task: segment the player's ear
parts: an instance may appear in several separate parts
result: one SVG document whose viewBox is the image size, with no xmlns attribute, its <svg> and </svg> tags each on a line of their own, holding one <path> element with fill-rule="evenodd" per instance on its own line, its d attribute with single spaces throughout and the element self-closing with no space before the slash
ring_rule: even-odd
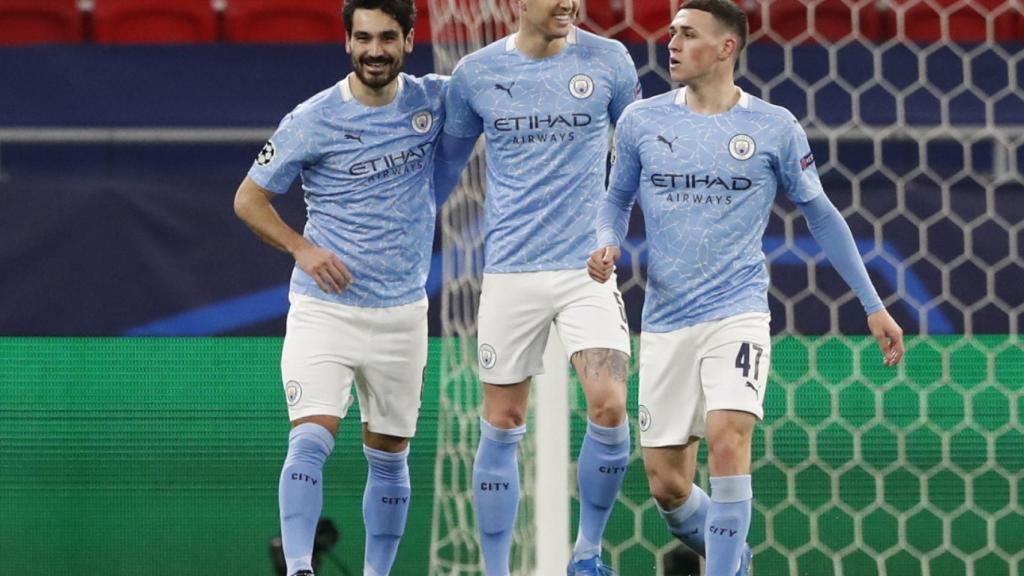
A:
<svg viewBox="0 0 1024 576">
<path fill-rule="evenodd" d="M 738 41 L 733 35 L 726 35 L 724 38 L 720 48 L 719 56 L 720 60 L 727 60 L 730 56 L 735 55 L 738 47 Z"/>
<path fill-rule="evenodd" d="M 411 54 L 413 50 L 414 45 L 414 41 L 415 29 L 411 29 L 406 37 L 404 50 L 406 54 Z"/>
<path fill-rule="evenodd" d="M 346 53 L 350 54 L 352 53 L 351 44 L 351 38 L 348 32 L 346 30 L 345 35 L 345 47 Z"/>
</svg>

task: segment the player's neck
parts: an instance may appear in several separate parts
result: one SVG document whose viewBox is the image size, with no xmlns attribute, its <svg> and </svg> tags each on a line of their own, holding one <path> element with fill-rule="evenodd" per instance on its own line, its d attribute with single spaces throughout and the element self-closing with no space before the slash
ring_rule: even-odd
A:
<svg viewBox="0 0 1024 576">
<path fill-rule="evenodd" d="M 399 80 L 397 77 L 386 85 L 380 88 L 373 88 L 368 86 L 361 82 L 355 73 L 350 73 L 348 77 L 349 85 L 352 94 L 355 99 L 362 104 L 369 107 L 377 107 L 384 106 L 391 103 L 395 98 L 397 94 L 399 86 Z"/>
<path fill-rule="evenodd" d="M 516 47 L 518 51 L 529 58 L 538 59 L 542 59 L 554 56 L 558 54 L 565 48 L 568 40 L 564 37 L 552 38 L 529 26 L 523 24 L 516 35 Z"/>
<path fill-rule="evenodd" d="M 687 108 L 696 113 L 706 115 L 711 115 L 725 112 L 737 105 L 741 97 L 741 90 L 731 80 L 722 82 L 692 83 L 686 86 L 685 101 Z"/>
</svg>

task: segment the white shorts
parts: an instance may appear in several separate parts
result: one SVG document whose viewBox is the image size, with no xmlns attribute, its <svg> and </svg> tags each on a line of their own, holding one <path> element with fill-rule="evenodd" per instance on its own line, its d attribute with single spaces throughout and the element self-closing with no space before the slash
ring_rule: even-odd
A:
<svg viewBox="0 0 1024 576">
<path fill-rule="evenodd" d="M 753 313 L 740 315 L 696 325 L 665 333 L 641 333 L 639 368 L 639 425 L 642 447 L 676 446 L 686 444 L 690 439 L 703 437 L 707 412 L 714 410 L 731 410 L 747 412 L 763 419 L 763 401 L 770 365 L 771 343 L 768 313 Z"/>
<path fill-rule="evenodd" d="M 615 349 L 630 355 L 629 330 L 615 276 L 602 284 L 593 281 L 584 270 L 562 270 L 522 273 L 484 274 L 478 318 L 478 356 L 481 381 L 490 384 L 513 384 L 543 373 L 543 357 L 551 324 L 554 320 L 568 356 L 585 349 Z"/>
<path fill-rule="evenodd" d="M 427 299 L 405 305 L 383 308 L 370 308 L 347 306 L 291 292 L 286 334 L 281 359 L 281 371 L 290 420 L 316 415 L 326 415 L 344 418 L 353 400 L 350 388 L 355 382 L 362 422 L 367 424 L 371 432 L 406 438 L 412 437 L 415 432 L 427 359 Z"/>
</svg>

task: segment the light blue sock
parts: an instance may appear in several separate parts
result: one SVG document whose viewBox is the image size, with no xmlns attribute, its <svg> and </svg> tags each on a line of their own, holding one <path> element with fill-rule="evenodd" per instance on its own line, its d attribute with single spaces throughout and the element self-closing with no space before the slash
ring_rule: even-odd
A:
<svg viewBox="0 0 1024 576">
<path fill-rule="evenodd" d="M 738 568 L 740 557 L 750 527 L 752 493 L 751 475 L 711 477 L 712 488 L 711 499 L 706 521 L 706 576 L 734 576 Z"/>
<path fill-rule="evenodd" d="M 283 550 L 287 566 L 287 573 L 292 574 L 300 570 L 312 570 L 311 561 L 316 527 L 320 516 L 323 502 L 322 469 L 334 446 L 334 439 L 330 432 L 318 424 L 304 423 L 292 429 L 289 436 L 288 452 L 282 470 L 279 482 L 279 503 Z"/>
<path fill-rule="evenodd" d="M 364 576 L 386 576 L 390 571 L 395 560 L 400 540 L 406 525 L 411 492 L 408 466 L 407 462 L 409 451 L 408 447 L 401 452 L 391 453 L 374 449 L 364 445 L 363 450 L 370 467 L 364 492 L 363 511 L 366 534 Z"/>
<path fill-rule="evenodd" d="M 705 556 L 705 523 L 709 508 L 710 500 L 707 494 L 697 485 L 693 484 L 688 498 L 683 504 L 671 511 L 667 511 L 658 506 L 659 511 L 666 523 L 670 532 L 677 538 L 701 556 Z"/>
<path fill-rule="evenodd" d="M 630 452 L 630 435 L 628 420 L 615 427 L 603 427 L 588 420 L 588 425 L 578 459 L 578 480 L 580 500 L 580 515 L 579 528 L 573 554 L 573 562 L 601 555 L 601 539 L 624 479 Z"/>
<path fill-rule="evenodd" d="M 526 425 L 511 429 L 498 429 L 481 418 L 481 435 L 473 470 L 473 488 L 475 509 L 480 538 L 480 544 L 485 563 L 485 576 L 508 576 L 510 572 L 509 560 L 513 533 L 520 495 L 520 486 L 517 453 L 518 444 L 526 432 Z"/>
</svg>

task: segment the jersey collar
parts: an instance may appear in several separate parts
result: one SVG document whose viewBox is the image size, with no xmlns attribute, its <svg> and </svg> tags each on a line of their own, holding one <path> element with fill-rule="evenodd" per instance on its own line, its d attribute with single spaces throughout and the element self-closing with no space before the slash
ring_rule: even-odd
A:
<svg viewBox="0 0 1024 576">
<path fill-rule="evenodd" d="M 355 99 L 350 86 L 349 77 L 347 76 L 338 83 L 339 91 L 342 98 L 343 102 L 349 102 Z M 397 78 L 398 84 L 398 88 L 396 92 L 395 99 L 400 95 L 404 87 L 404 80 L 402 74 L 399 74 Z"/>
<path fill-rule="evenodd" d="M 749 109 L 750 105 L 750 97 L 742 88 L 736 87 L 740 92 L 740 97 L 736 105 L 745 109 Z M 685 86 L 678 90 L 675 100 L 675 105 L 686 107 L 686 99 L 687 87 Z"/>
</svg>

